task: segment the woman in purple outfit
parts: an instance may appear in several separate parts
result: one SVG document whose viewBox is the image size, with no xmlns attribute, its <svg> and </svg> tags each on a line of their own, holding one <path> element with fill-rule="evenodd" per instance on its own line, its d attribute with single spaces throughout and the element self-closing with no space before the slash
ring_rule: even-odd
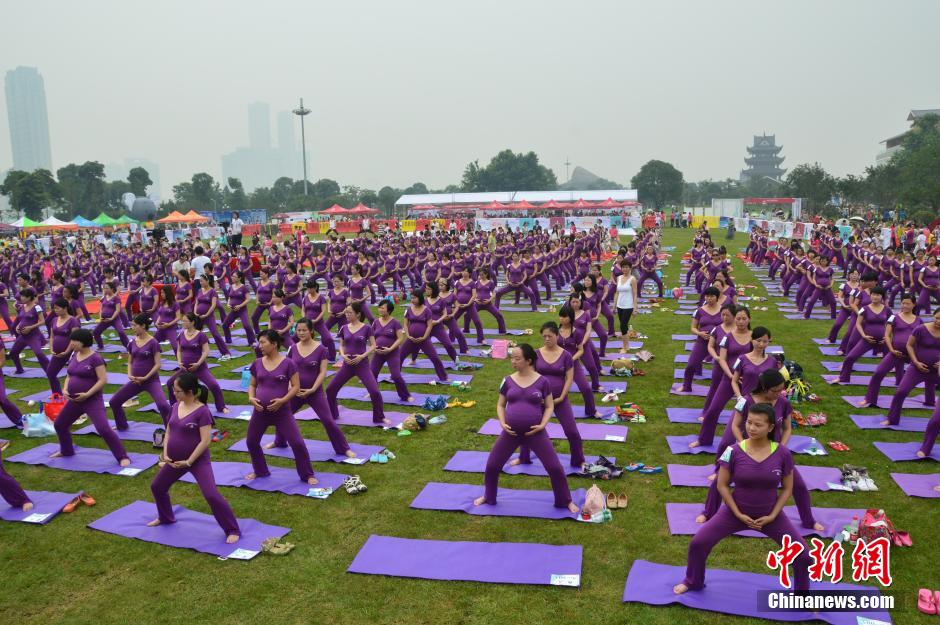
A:
<svg viewBox="0 0 940 625">
<path fill-rule="evenodd" d="M 580 510 L 572 500 L 565 472 L 553 447 L 545 428 L 554 411 L 553 393 L 549 380 L 538 374 L 534 368 L 537 360 L 536 351 L 530 345 L 522 344 L 511 349 L 511 361 L 514 373 L 505 377 L 500 387 L 497 409 L 497 417 L 503 429 L 492 449 L 486 464 L 484 495 L 474 500 L 474 505 L 495 505 L 497 501 L 499 474 L 515 450 L 524 442 L 531 448 L 549 474 L 554 494 L 554 507 L 566 508 L 574 515 Z"/>
<path fill-rule="evenodd" d="M 333 286 L 328 292 L 329 304 L 329 318 L 327 323 L 327 327 L 330 331 L 335 326 L 342 327 L 346 321 L 345 311 L 349 303 L 350 295 L 349 289 L 344 286 L 344 279 L 342 275 L 338 274 L 334 274 L 331 279 Z"/>
<path fill-rule="evenodd" d="M 272 302 L 268 312 L 269 316 L 269 322 L 268 329 L 276 332 L 281 336 L 282 342 L 285 346 L 290 347 L 294 342 L 290 332 L 293 325 L 293 315 L 291 307 L 285 303 L 285 292 L 279 288 L 275 288 L 272 295 Z"/>
<path fill-rule="evenodd" d="M 378 306 L 379 317 L 372 324 L 372 331 L 375 338 L 376 348 L 370 363 L 370 368 L 374 377 L 378 379 L 382 366 L 387 363 L 391 379 L 395 386 L 399 396 L 404 401 L 413 402 L 414 400 L 401 374 L 400 361 L 400 348 L 405 340 L 404 330 L 399 322 L 390 316 L 394 309 L 394 304 L 388 300 L 382 300 Z"/>
<path fill-rule="evenodd" d="M 368 394 L 372 404 L 373 422 L 391 425 L 391 421 L 384 416 L 384 403 L 375 378 L 370 370 L 369 357 L 375 350 L 376 343 L 370 326 L 364 323 L 365 318 L 360 303 L 353 303 L 346 308 L 346 323 L 340 330 L 340 347 L 339 352 L 342 359 L 342 366 L 331 379 L 326 392 L 328 402 L 334 421 L 339 419 L 337 399 L 339 391 L 346 382 L 354 377 L 358 377 Z"/>
<path fill-rule="evenodd" d="M 71 332 L 81 327 L 79 320 L 73 315 L 69 303 L 62 297 L 53 302 L 53 315 L 50 327 L 50 341 L 51 357 L 46 372 L 50 385 L 50 389 L 53 394 L 62 394 L 62 389 L 58 377 L 61 370 L 67 366 L 71 352 Z"/>
<path fill-rule="evenodd" d="M 0 374 L 0 409 L 14 425 L 18 427 L 22 425 L 22 414 L 19 408 L 8 398 L 4 382 L 4 377 Z M 6 360 L 6 351 L 5 344 L 0 339 L 0 371 Z"/>
<path fill-rule="evenodd" d="M 284 301 L 288 304 L 300 308 L 303 293 L 302 282 L 302 278 L 297 271 L 297 266 L 295 262 L 286 263 L 287 270 L 283 282 L 282 287 L 285 293 Z"/>
<path fill-rule="evenodd" d="M 24 512 L 28 512 L 33 509 L 34 505 L 25 491 L 15 479 L 4 469 L 2 458 L 2 448 L 0 448 L 0 496 L 9 506 L 20 508 Z"/>
<path fill-rule="evenodd" d="M 256 342 L 256 337 L 252 326 L 250 322 L 247 308 L 250 300 L 248 287 L 245 283 L 245 276 L 242 271 L 237 270 L 232 273 L 231 284 L 227 296 L 227 301 L 230 309 L 222 324 L 226 342 L 232 344 L 231 328 L 236 320 L 240 321 L 245 332 L 248 346 L 253 346 Z"/>
<path fill-rule="evenodd" d="M 164 285 L 162 291 L 163 294 L 161 304 L 158 308 L 156 317 L 154 321 L 156 329 L 154 337 L 158 343 L 168 342 L 173 352 L 176 353 L 178 346 L 178 337 L 179 331 L 178 324 L 180 317 L 180 311 L 177 303 L 172 285 Z"/>
<path fill-rule="evenodd" d="M 213 275 L 205 274 L 200 277 L 200 290 L 194 306 L 194 314 L 202 320 L 204 326 L 207 327 L 221 355 L 218 361 L 223 362 L 231 359 L 231 354 L 223 338 L 219 332 L 215 316 L 215 311 L 219 304 L 218 297 L 215 288 L 215 281 Z"/>
<path fill-rule="evenodd" d="M 790 450 L 772 440 L 775 421 L 774 408 L 765 404 L 757 404 L 749 412 L 745 426 L 748 436 L 747 440 L 727 448 L 719 460 L 717 487 L 724 504 L 696 533 L 689 545 L 686 578 L 673 588 L 675 594 L 702 589 L 704 585 L 707 558 L 714 546 L 731 533 L 749 529 L 760 532 L 780 543 L 784 534 L 790 535 L 792 541 L 802 544 L 803 549 L 793 562 L 796 591 L 809 590 L 809 565 L 812 561 L 808 547 L 800 534 L 786 516 L 780 513 L 792 494 L 794 464 Z"/>
<path fill-rule="evenodd" d="M 552 320 L 543 324 L 541 330 L 544 346 L 536 350 L 535 371 L 548 380 L 552 392 L 554 414 L 561 425 L 570 446 L 570 466 L 580 469 L 586 462 L 583 450 L 583 443 L 568 396 L 573 380 L 575 363 L 570 353 L 558 344 L 559 334 L 559 325 Z M 519 458 L 510 462 L 511 465 L 531 463 L 529 445 L 523 441 Z"/>
<path fill-rule="evenodd" d="M 131 264 L 129 267 L 129 273 L 128 282 L 129 292 L 121 312 L 121 320 L 125 325 L 129 324 L 132 313 L 132 307 L 135 302 L 139 302 L 139 293 L 141 286 L 141 274 L 137 264 Z"/>
<path fill-rule="evenodd" d="M 140 313 L 145 315 L 149 318 L 153 318 L 159 305 L 159 294 L 156 288 L 152 286 L 153 278 L 148 274 L 141 276 L 141 287 L 139 293 L 139 307 Z"/>
<path fill-rule="evenodd" d="M 511 291 L 523 294 L 528 298 L 531 304 L 531 308 L 534 313 L 537 309 L 536 296 L 526 284 L 528 278 L 526 274 L 525 266 L 520 262 L 520 258 L 518 252 L 512 252 L 512 262 L 508 265 L 507 272 L 507 284 L 495 291 L 495 308 L 500 309 L 500 301 L 503 296 Z"/>
<path fill-rule="evenodd" d="M 231 411 L 226 406 L 222 390 L 206 365 L 206 361 L 209 355 L 209 345 L 207 337 L 202 331 L 202 319 L 192 313 L 188 313 L 181 318 L 182 329 L 178 337 L 177 361 L 180 368 L 170 378 L 167 383 L 167 389 L 172 394 L 174 380 L 186 371 L 193 373 L 212 393 L 217 411 L 226 414 Z"/>
<path fill-rule="evenodd" d="M 599 358 L 605 357 L 608 338 L 608 333 L 600 319 L 601 315 L 601 307 L 602 299 L 605 295 L 604 291 L 599 289 L 596 276 L 590 274 L 584 278 L 581 284 L 575 284 L 575 291 L 581 290 L 584 296 L 583 301 L 585 306 L 585 310 L 591 315 L 591 325 L 599 340 L 599 349 L 598 354 Z"/>
<path fill-rule="evenodd" d="M 343 433 L 333 419 L 324 391 L 323 385 L 330 362 L 325 347 L 313 338 L 313 324 L 309 319 L 303 318 L 296 323 L 297 341 L 290 348 L 287 355 L 296 365 L 299 377 L 299 389 L 296 396 L 291 401 L 291 409 L 295 414 L 306 405 L 312 408 L 327 434 L 335 453 L 349 457 L 356 457 L 356 453 L 352 451 Z M 266 444 L 264 448 L 287 447 L 287 441 L 279 429 L 273 442 Z"/>
<path fill-rule="evenodd" d="M 49 367 L 49 361 L 42 348 L 44 337 L 39 328 L 44 325 L 45 321 L 42 307 L 36 301 L 35 291 L 28 287 L 20 291 L 19 297 L 21 305 L 19 313 L 16 318 L 15 323 L 17 337 L 10 351 L 10 356 L 15 366 L 16 373 L 25 373 L 19 358 L 24 348 L 29 347 L 36 356 L 42 369 L 46 371 Z"/>
<path fill-rule="evenodd" d="M 692 391 L 692 383 L 694 376 L 700 373 L 702 369 L 702 364 L 707 353 L 708 342 L 711 330 L 721 322 L 721 308 L 718 303 L 719 291 L 714 287 L 709 286 L 703 290 L 704 304 L 692 313 L 691 332 L 696 338 L 685 369 L 683 383 L 680 391 L 688 393 Z"/>
<path fill-rule="evenodd" d="M 405 321 L 404 326 L 406 339 L 400 350 L 400 359 L 402 363 L 410 356 L 416 356 L 419 351 L 424 353 L 432 363 L 439 380 L 447 382 L 447 372 L 430 339 L 435 322 L 432 318 L 430 308 L 425 303 L 424 290 L 417 289 L 412 292 L 411 303 L 404 317 Z"/>
<path fill-rule="evenodd" d="M 654 281 L 658 289 L 658 295 L 661 299 L 664 294 L 664 286 L 661 278 L 656 272 L 656 267 L 658 262 L 658 258 L 652 245 L 650 245 L 646 247 L 645 254 L 641 257 L 639 262 L 640 276 L 638 283 L 638 291 L 642 292 L 642 288 L 645 281 L 649 279 Z"/>
<path fill-rule="evenodd" d="M 427 306 L 430 311 L 433 323 L 431 327 L 431 336 L 439 342 L 440 342 L 450 359 L 455 363 L 459 363 L 459 356 L 447 332 L 447 320 L 448 314 L 445 300 L 440 295 L 440 290 L 437 281 L 426 283 L 424 289 L 425 299 Z"/>
<path fill-rule="evenodd" d="M 923 324 L 922 320 L 913 313 L 916 297 L 910 293 L 904 293 L 901 297 L 899 312 L 892 315 L 887 319 L 884 339 L 888 352 L 878 365 L 868 385 L 868 389 L 864 398 L 858 405 L 862 407 L 877 407 L 878 392 L 885 377 L 893 368 L 895 372 L 896 384 L 900 386 L 905 368 L 911 363 L 907 350 L 907 345 L 910 338 L 915 329 Z"/>
<path fill-rule="evenodd" d="M 493 316 L 497 323 L 498 332 L 501 334 L 506 334 L 506 327 L 504 317 L 493 302 L 493 294 L 497 284 L 491 280 L 491 274 L 489 269 L 481 268 L 478 273 L 478 278 L 475 282 L 475 292 L 474 296 L 476 301 L 471 305 L 471 311 L 468 315 L 473 314 L 479 320 L 479 311 L 484 310 L 488 312 Z M 464 322 L 464 334 L 469 333 L 469 325 L 471 317 L 465 315 Z M 482 330 L 480 326 L 477 326 L 478 336 L 478 342 L 482 342 Z"/>
<path fill-rule="evenodd" d="M 336 350 L 335 343 L 325 321 L 327 300 L 319 291 L 319 283 L 317 279 L 310 279 L 306 283 L 307 292 L 302 301 L 302 315 L 309 320 L 320 337 L 320 341 L 326 350 L 328 359 L 332 362 L 336 360 Z"/>
<path fill-rule="evenodd" d="M 583 293 L 576 290 L 574 294 L 569 297 L 568 304 L 573 313 L 573 324 L 580 332 L 582 342 L 581 346 L 584 352 L 582 363 L 590 376 L 592 391 L 597 392 L 601 389 L 599 380 L 601 368 L 600 359 L 592 340 L 591 314 L 584 310 Z"/>
<path fill-rule="evenodd" d="M 85 329 L 76 329 L 71 334 L 71 346 L 73 353 L 68 365 L 64 391 L 67 400 L 54 423 L 61 449 L 50 456 L 52 458 L 74 456 L 74 451 L 70 430 L 71 425 L 83 414 L 87 415 L 121 467 L 128 466 L 130 462 L 122 442 L 112 429 L 107 419 L 102 391 L 107 381 L 107 374 L 105 362 L 101 356 L 91 348 L 93 342 L 92 333 Z"/>
<path fill-rule="evenodd" d="M 855 270 L 848 272 L 848 280 L 840 286 L 838 300 L 839 308 L 837 316 L 829 332 L 828 339 L 829 343 L 836 343 L 842 326 L 853 316 L 853 311 L 851 307 L 851 299 L 855 290 L 859 288 L 859 273 Z"/>
<path fill-rule="evenodd" d="M 265 266 L 261 268 L 259 281 L 256 292 L 256 305 L 251 317 L 252 329 L 256 335 L 260 334 L 260 321 L 261 317 L 270 307 L 273 292 L 276 286 L 270 279 L 271 271 L 269 267 Z"/>
<path fill-rule="evenodd" d="M 182 270 L 177 273 L 178 279 L 175 295 L 179 310 L 182 315 L 192 312 L 194 303 L 194 291 L 188 270 Z"/>
<path fill-rule="evenodd" d="M 124 403 L 143 392 L 147 392 L 153 399 L 161 417 L 166 425 L 170 412 L 170 406 L 162 389 L 159 376 L 161 357 L 159 342 L 149 332 L 150 318 L 142 312 L 133 318 L 131 327 L 135 337 L 131 342 L 129 348 L 128 377 L 129 381 L 114 394 L 109 402 L 114 420 L 118 430 L 128 430 L 128 424 L 123 407 Z"/>
<path fill-rule="evenodd" d="M 819 263 L 807 276 L 811 291 L 804 305 L 804 319 L 809 319 L 816 302 L 820 298 L 823 304 L 829 308 L 832 320 L 836 318 L 836 304 L 832 289 L 832 282 L 834 270 L 830 265 L 829 257 L 824 256 L 819 257 Z"/>
<path fill-rule="evenodd" d="M 591 418 L 596 417 L 596 405 L 592 387 L 585 374 L 582 364 L 584 353 L 583 331 L 574 325 L 574 312 L 570 305 L 564 305 L 559 311 L 559 321 L 558 344 L 572 356 L 573 365 L 572 370 L 574 383 L 583 397 L 585 416 Z"/>
<path fill-rule="evenodd" d="M 167 425 L 163 448 L 159 464 L 160 468 L 151 485 L 151 489 L 158 512 L 158 518 L 148 522 L 148 526 L 174 523 L 176 519 L 168 492 L 171 486 L 187 473 L 192 473 L 217 522 L 226 535 L 226 543 L 231 544 L 239 540 L 241 532 L 231 507 L 218 490 L 212 468 L 209 448 L 212 435 L 213 418 L 205 402 L 207 398 L 207 391 L 193 374 L 187 372 L 180 375 L 173 385 L 174 403 Z"/>
<path fill-rule="evenodd" d="M 938 367 L 940 363 L 940 307 L 934 311 L 933 320 L 920 326 L 913 330 L 907 342 L 906 349 L 910 362 L 893 396 L 886 420 L 881 425 L 897 425 L 900 421 L 903 403 L 914 387 L 921 383 L 925 384 L 924 402 L 927 407 L 935 405 L 935 391 L 940 382 Z"/>
<path fill-rule="evenodd" d="M 451 342 L 457 341 L 459 354 L 467 354 L 469 349 L 465 336 L 458 325 L 456 320 L 456 316 L 458 312 L 458 307 L 456 295 L 451 290 L 450 278 L 438 278 L 438 284 L 441 302 L 443 300 L 445 314 L 441 321 L 441 325 L 446 327 Z"/>
<path fill-rule="evenodd" d="M 373 291 L 369 284 L 368 280 L 362 276 L 363 268 L 359 263 L 352 265 L 351 274 L 347 285 L 349 290 L 348 303 L 359 302 L 362 306 L 362 310 L 365 317 L 370 323 L 375 320 L 370 310 L 368 303 Z"/>
<path fill-rule="evenodd" d="M 301 481 L 314 485 L 318 483 L 312 468 L 308 452 L 291 409 L 292 401 L 300 389 L 300 380 L 297 366 L 294 361 L 280 354 L 279 350 L 283 345 L 281 335 L 269 329 L 259 336 L 259 348 L 263 355 L 250 365 L 251 378 L 248 390 L 249 403 L 254 407 L 247 429 L 246 443 L 254 470 L 245 477 L 249 480 L 266 477 L 270 475 L 261 444 L 262 436 L 268 428 L 274 426 L 293 451 L 296 469 Z"/>
<path fill-rule="evenodd" d="M 736 329 L 736 307 L 732 304 L 726 304 L 721 307 L 721 323 L 711 330 L 707 349 L 713 363 L 710 385 L 703 406 L 707 407 L 714 395 L 723 377 L 727 376 L 730 380 L 730 366 L 726 360 L 727 372 L 720 362 L 721 344 L 729 345 L 726 337 Z M 750 345 L 749 315 L 746 327 L 748 339 L 747 344 Z"/>
<path fill-rule="evenodd" d="M 884 304 L 885 289 L 881 286 L 872 288 L 870 293 L 871 303 L 860 308 L 855 324 L 858 338 L 845 356 L 836 384 L 848 384 L 855 364 L 859 358 L 876 347 L 883 346 L 887 319 L 894 313 Z"/>
<path fill-rule="evenodd" d="M 917 314 L 930 309 L 931 300 L 940 306 L 940 267 L 938 267 L 938 260 L 936 256 L 932 255 L 927 257 L 926 264 L 915 278 L 920 288 L 919 295 L 915 312 Z"/>
</svg>

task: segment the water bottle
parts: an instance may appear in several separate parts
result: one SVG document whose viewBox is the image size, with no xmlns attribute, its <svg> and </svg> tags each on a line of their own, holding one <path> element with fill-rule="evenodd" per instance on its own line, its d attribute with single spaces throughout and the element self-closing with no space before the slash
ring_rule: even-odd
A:
<svg viewBox="0 0 940 625">
<path fill-rule="evenodd" d="M 247 366 L 242 370 L 241 377 L 241 387 L 243 390 L 247 390 L 250 384 L 251 374 L 249 369 Z"/>
<path fill-rule="evenodd" d="M 853 517 L 850 526 L 850 533 L 857 535 L 859 527 L 859 518 L 857 515 Z"/>
</svg>

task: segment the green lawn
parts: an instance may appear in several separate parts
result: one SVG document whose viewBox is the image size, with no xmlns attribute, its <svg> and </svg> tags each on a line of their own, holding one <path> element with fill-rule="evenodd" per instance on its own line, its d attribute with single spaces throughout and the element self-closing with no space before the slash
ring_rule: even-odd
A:
<svg viewBox="0 0 940 625">
<path fill-rule="evenodd" d="M 474 434 L 482 422 L 495 415 L 496 386 L 509 369 L 508 361 L 487 361 L 473 381 L 474 409 L 448 409 L 448 423 L 403 439 L 369 428 L 343 428 L 351 442 L 387 445 L 399 458 L 387 464 L 356 467 L 370 491 L 354 498 L 341 491 L 324 501 L 230 488 L 221 489 L 238 515 L 292 528 L 288 538 L 298 546 L 288 557 L 259 556 L 251 562 L 221 561 L 204 554 L 135 541 L 86 529 L 85 524 L 136 499 L 149 500 L 152 470 L 135 479 L 6 464 L 26 488 L 69 491 L 88 490 L 99 505 L 59 517 L 45 528 L 16 523 L 0 524 L 0 557 L 9 569 L 0 590 L 0 623 L 345 623 L 674 623 L 718 623 L 719 615 L 677 607 L 654 607 L 620 602 L 627 573 L 634 558 L 684 566 L 688 537 L 670 537 L 665 521 L 665 502 L 703 502 L 705 489 L 671 488 L 665 474 L 650 476 L 627 474 L 619 481 L 601 484 L 630 495 L 629 509 L 615 512 L 614 522 L 603 525 L 523 519 L 475 517 L 458 513 L 411 510 L 408 505 L 427 481 L 482 483 L 482 475 L 443 472 L 442 467 L 457 449 L 488 450 L 494 439 Z M 884 507 L 898 527 L 910 532 L 916 547 L 892 552 L 896 623 L 930 622 L 914 608 L 917 588 L 940 587 L 932 545 L 940 544 L 937 501 L 907 498 L 889 477 L 889 472 L 936 472 L 935 463 L 889 463 L 872 445 L 872 441 L 919 441 L 921 434 L 859 430 L 848 418 L 849 406 L 820 381 L 820 353 L 810 339 L 827 333 L 828 321 L 786 321 L 774 310 L 753 313 L 754 324 L 768 326 L 789 357 L 803 365 L 808 380 L 825 399 L 818 407 L 829 415 L 829 425 L 810 432 L 822 441 L 841 439 L 853 451 L 821 458 L 800 456 L 800 464 L 836 465 L 846 461 L 867 467 L 881 490 L 873 494 L 812 492 L 814 505 L 834 507 Z M 582 585 L 579 589 L 431 581 L 346 574 L 346 568 L 370 534 L 447 540 L 518 541 L 584 545 Z M 710 458 L 669 454 L 664 435 L 694 433 L 697 426 L 668 423 L 664 409 L 668 406 L 700 406 L 701 399 L 668 396 L 675 356 L 683 347 L 669 335 L 688 332 L 690 318 L 659 311 L 633 319 L 656 358 L 643 366 L 648 375 L 630 380 L 628 398 L 643 406 L 649 422 L 631 425 L 627 444 L 586 442 L 586 452 L 650 464 L 685 463 L 705 464 Z M 769 573 L 763 564 L 772 541 L 731 537 L 712 552 L 710 566 Z M 689 248 L 691 230 L 666 230 L 664 244 L 678 247 L 666 271 L 666 286 L 676 286 L 681 252 Z M 196 485 L 178 483 L 172 490 L 174 503 L 209 512 Z M 501 484 L 507 487 L 549 489 L 548 478 L 502 475 Z M 507 313 L 509 326 L 535 328 L 555 315 Z M 1 435 L 15 438 L 6 456 L 54 439 L 25 439 L 8 430 Z M 14 398 L 43 389 L 41 381 L 7 379 L 8 387 L 21 390 Z M 213 459 L 248 462 L 248 454 L 224 452 L 226 444 L 213 444 Z M 246 423 L 220 419 L 235 441 L 245 436 Z M 300 427 L 307 438 L 327 438 L 318 423 L 305 421 Z M 248 361 L 245 357 L 215 369 L 216 376 L 237 377 L 228 371 Z M 738 283 L 756 283 L 750 271 L 735 261 Z M 337 473 L 352 467 L 318 462 L 317 470 Z M 98 437 L 75 437 L 81 446 L 105 447 Z M 129 442 L 129 451 L 152 452 L 149 443 Z M 131 419 L 157 421 L 157 414 L 128 412 Z M 243 395 L 226 393 L 229 403 L 246 403 Z M 292 461 L 272 458 L 270 464 L 291 467 Z M 723 623 L 759 622 L 722 616 Z M 734 247 L 744 247 L 745 235 L 738 234 Z M 109 367 L 117 372 L 126 366 L 115 360 Z M 590 484 L 572 477 L 573 488 Z M 566 441 L 555 446 L 567 453 Z"/>
</svg>

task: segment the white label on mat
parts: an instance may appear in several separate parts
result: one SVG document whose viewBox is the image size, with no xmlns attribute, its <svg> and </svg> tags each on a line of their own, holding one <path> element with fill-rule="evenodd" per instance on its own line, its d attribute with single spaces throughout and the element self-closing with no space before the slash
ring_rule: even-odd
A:
<svg viewBox="0 0 940 625">
<path fill-rule="evenodd" d="M 239 548 L 230 553 L 225 557 L 232 559 L 245 560 L 249 560 L 258 555 L 261 552 L 245 549 Z"/>
<path fill-rule="evenodd" d="M 359 457 L 353 458 L 346 458 L 341 462 L 355 465 L 361 465 L 367 462 L 369 458 Z"/>
<path fill-rule="evenodd" d="M 619 435 L 613 435 L 607 434 L 609 435 L 605 435 L 605 441 L 620 442 L 625 442 L 625 436 Z"/>
<path fill-rule="evenodd" d="M 42 523 L 51 516 L 51 513 L 34 513 L 22 519 L 22 522 L 31 523 Z"/>
<path fill-rule="evenodd" d="M 129 467 L 124 467 L 116 474 L 123 476 L 136 476 L 143 470 L 139 468 Z"/>
<path fill-rule="evenodd" d="M 335 491 L 331 488 L 310 488 L 307 493 L 306 496 L 313 498 L 322 499 L 326 499 Z"/>
<path fill-rule="evenodd" d="M 550 580 L 550 585 L 563 586 L 569 586 L 576 587 L 580 585 L 580 575 L 576 574 L 552 574 Z"/>
<path fill-rule="evenodd" d="M 890 625 L 889 623 L 884 621 L 860 616 L 857 616 L 857 625 Z"/>
</svg>

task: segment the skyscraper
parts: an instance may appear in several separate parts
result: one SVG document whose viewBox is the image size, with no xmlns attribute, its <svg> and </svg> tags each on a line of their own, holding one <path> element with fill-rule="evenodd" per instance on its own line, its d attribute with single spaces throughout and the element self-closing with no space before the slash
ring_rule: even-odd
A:
<svg viewBox="0 0 940 625">
<path fill-rule="evenodd" d="M 254 102 L 248 106 L 249 128 L 249 147 L 258 150 L 267 150 L 271 149 L 271 133 L 270 108 L 268 104 L 264 102 Z"/>
<path fill-rule="evenodd" d="M 14 169 L 29 171 L 42 168 L 52 171 L 52 164 L 47 110 L 43 79 L 36 68 L 22 66 L 7 72 L 5 79 L 5 89 Z"/>
<path fill-rule="evenodd" d="M 291 111 L 282 111 L 277 114 L 277 125 L 278 141 L 277 148 L 279 155 L 281 173 L 292 178 L 298 178 L 301 174 L 301 156 L 297 149 L 294 128 L 296 122 L 295 117 Z"/>
</svg>

